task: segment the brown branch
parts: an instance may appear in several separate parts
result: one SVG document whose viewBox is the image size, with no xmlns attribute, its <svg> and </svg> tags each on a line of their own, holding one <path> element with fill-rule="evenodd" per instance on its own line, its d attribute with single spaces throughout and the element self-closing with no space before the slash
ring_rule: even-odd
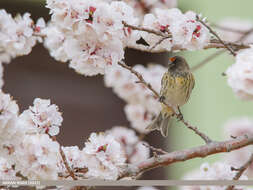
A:
<svg viewBox="0 0 253 190">
<path fill-rule="evenodd" d="M 158 92 L 156 92 L 151 85 L 151 84 L 146 82 L 141 74 L 133 69 L 132 67 L 128 66 L 125 64 L 121 62 L 118 62 L 119 65 L 128 70 L 132 73 L 139 79 L 139 83 L 141 83 L 145 85 L 148 89 L 152 91 L 156 99 L 160 97 Z M 183 119 L 181 114 L 176 112 L 174 109 L 172 109 L 174 113 L 175 116 L 189 129 L 193 131 L 202 138 L 205 142 L 207 144 L 211 143 L 212 141 L 208 136 L 201 132 L 195 127 L 191 126 L 188 122 Z M 161 103 L 162 103 L 171 109 L 170 105 L 166 104 L 163 100 Z"/>
<path fill-rule="evenodd" d="M 122 24 L 126 27 L 130 28 L 134 30 L 143 31 L 149 33 L 154 34 L 158 36 L 169 38 L 170 38 L 173 36 L 169 33 L 164 33 L 158 30 L 155 30 L 143 27 L 131 25 L 127 23 L 124 21 L 122 21 Z"/>
<path fill-rule="evenodd" d="M 145 52 L 152 53 L 161 53 L 166 52 L 181 51 L 187 51 L 187 49 L 179 47 L 180 46 L 175 46 L 169 51 L 168 50 L 163 48 L 159 49 L 152 49 L 146 46 L 140 45 L 129 45 L 126 47 L 133 49 L 134 49 Z M 225 47 L 224 45 L 219 43 L 218 41 L 213 39 L 207 45 L 202 48 L 205 49 L 226 49 L 226 45 Z M 231 46 L 236 51 L 243 49 L 251 48 L 249 44 L 245 44 L 241 43 L 240 44 L 235 42 L 224 42 L 225 44 Z"/>
<path fill-rule="evenodd" d="M 183 119 L 182 118 L 181 122 L 184 123 L 185 126 L 189 129 L 195 132 L 195 134 L 199 135 L 205 142 L 207 144 L 211 144 L 209 143 L 213 142 L 209 137 L 197 129 L 197 127 L 195 127 L 191 126 L 188 122 Z"/>
<path fill-rule="evenodd" d="M 224 45 L 227 50 L 234 56 L 236 56 L 236 54 L 233 50 L 233 49 L 230 48 L 229 45 L 226 44 L 218 35 L 215 31 L 204 22 L 200 19 L 198 15 L 196 15 L 196 20 L 202 24 L 208 29 L 210 33 L 214 35 L 219 41 L 222 45 Z"/>
<path fill-rule="evenodd" d="M 128 70 L 132 73 L 139 79 L 140 83 L 144 84 L 147 88 L 151 90 L 155 96 L 155 98 L 159 98 L 159 93 L 156 92 L 151 85 L 151 84 L 146 82 L 141 74 L 133 69 L 133 68 L 127 65 L 122 62 L 118 62 L 119 65 L 124 68 Z"/>
<path fill-rule="evenodd" d="M 208 62 L 221 55 L 225 52 L 225 50 L 221 50 L 219 51 L 218 51 L 204 59 L 204 60 L 197 64 L 193 67 L 192 66 L 191 71 L 194 71 L 198 69 L 208 63 Z M 244 40 L 247 36 L 253 32 L 253 28 L 249 29 L 248 31 L 244 31 L 244 33 L 240 38 L 240 39 L 235 42 L 240 42 Z"/>
<path fill-rule="evenodd" d="M 164 37 L 162 38 L 153 45 L 150 49 L 151 50 L 152 50 L 160 44 L 165 40 L 169 38 L 168 37 Z"/>
<path fill-rule="evenodd" d="M 166 154 L 169 153 L 161 149 L 157 148 L 154 147 L 146 143 L 142 143 L 144 146 L 150 149 L 155 152 L 158 152 L 164 154 Z"/>
<path fill-rule="evenodd" d="M 202 158 L 206 157 L 210 155 L 226 152 L 230 152 L 252 144 L 253 144 L 253 135 L 243 135 L 241 136 L 240 136 L 235 139 L 225 141 L 217 142 L 213 142 L 205 145 L 192 148 L 183 150 L 176 151 L 162 155 L 152 157 L 146 160 L 135 165 L 131 165 L 120 175 L 119 179 L 126 177 L 128 177 L 135 176 L 139 174 L 158 167 L 168 166 L 169 165 L 178 162 L 180 162 L 196 158 Z"/>
<path fill-rule="evenodd" d="M 77 180 L 77 179 L 74 173 L 70 167 L 67 161 L 66 155 L 65 155 L 64 151 L 63 151 L 61 146 L 60 145 L 59 151 L 63 161 L 65 167 L 69 174 L 73 180 Z"/>
<path fill-rule="evenodd" d="M 236 174 L 233 178 L 233 180 L 238 180 L 242 175 L 245 170 L 252 164 L 253 160 L 253 153 L 252 153 L 248 161 L 245 163 L 239 168 L 238 169 L 232 168 L 230 169 L 238 171 Z M 228 190 L 232 190 L 234 189 L 234 185 L 230 185 L 232 186 L 229 186 L 225 189 Z"/>
</svg>

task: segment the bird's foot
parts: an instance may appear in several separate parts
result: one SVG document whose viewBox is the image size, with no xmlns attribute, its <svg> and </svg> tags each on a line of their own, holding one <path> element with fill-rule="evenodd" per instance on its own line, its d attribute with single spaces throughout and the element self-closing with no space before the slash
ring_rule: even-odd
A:
<svg viewBox="0 0 253 190">
<path fill-rule="evenodd" d="M 179 114 L 178 112 L 177 117 L 178 121 L 182 121 L 183 119 L 183 115 L 179 107 L 180 106 L 177 107 Z"/>
<path fill-rule="evenodd" d="M 159 102 L 163 103 L 165 100 L 165 96 L 160 96 L 159 98 Z"/>
</svg>

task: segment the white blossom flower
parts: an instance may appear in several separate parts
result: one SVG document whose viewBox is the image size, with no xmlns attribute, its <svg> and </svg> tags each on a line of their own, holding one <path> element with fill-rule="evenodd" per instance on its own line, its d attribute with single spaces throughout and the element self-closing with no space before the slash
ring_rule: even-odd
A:
<svg viewBox="0 0 253 190">
<path fill-rule="evenodd" d="M 129 160 L 129 162 L 134 164 L 147 160 L 150 156 L 150 150 L 146 145 L 145 147 L 144 143 L 147 144 L 147 142 L 140 141 L 135 145 L 134 150 L 134 151 L 131 156 Z"/>
<path fill-rule="evenodd" d="M 146 160 L 148 157 L 149 159 L 149 148 L 148 148 L 142 144 L 145 142 L 139 141 L 139 140 L 134 131 L 125 127 L 116 126 L 106 132 L 111 135 L 119 142 L 120 142 L 121 146 L 122 147 L 128 162 L 133 163 L 137 163 Z"/>
<path fill-rule="evenodd" d="M 253 45 L 249 48 L 244 50 L 241 50 L 237 55 L 235 64 L 234 64 L 228 68 L 226 72 L 228 85 L 231 87 L 234 92 L 240 99 L 245 100 L 253 100 L 253 64 L 252 66 L 253 58 Z"/>
<path fill-rule="evenodd" d="M 12 167 L 11 163 L 8 162 L 8 160 L 2 157 L 0 157 L 0 179 L 3 180 L 21 180 L 20 178 L 16 176 L 16 172 L 18 172 Z"/>
<path fill-rule="evenodd" d="M 21 174 L 25 176 L 29 179 L 37 180 L 41 179 L 42 180 L 48 179 L 53 180 L 59 179 L 58 178 L 59 165 L 61 158 L 59 151 L 59 144 L 51 139 L 48 135 L 44 134 L 35 134 L 31 135 L 26 135 L 18 148 L 15 154 L 16 158 L 15 166 L 17 171 L 21 171 Z"/>
<path fill-rule="evenodd" d="M 47 6 L 52 14 L 51 23 L 48 28 L 42 31 L 47 34 L 51 34 L 55 31 L 54 35 L 47 35 L 45 41 L 45 45 L 50 51 L 52 56 L 61 61 L 70 61 L 70 67 L 76 70 L 78 73 L 89 76 L 99 74 L 104 74 L 105 70 L 106 69 L 124 58 L 124 49 L 126 44 L 137 39 L 136 32 L 132 32 L 131 29 L 125 29 L 122 23 L 124 21 L 130 24 L 138 24 L 138 19 L 134 17 L 134 12 L 132 8 L 123 2 L 114 2 L 108 3 L 104 1 L 96 0 L 88 0 L 84 1 L 80 0 L 55 0 L 57 1 L 47 0 Z"/>
<path fill-rule="evenodd" d="M 78 148 L 78 146 L 72 146 L 68 147 L 62 147 L 64 153 L 66 157 L 67 161 L 69 165 L 72 169 L 79 168 L 86 168 L 85 161 L 85 155 L 83 151 Z M 63 168 L 65 171 L 63 171 L 64 173 L 66 170 L 64 165 Z"/>
<path fill-rule="evenodd" d="M 182 178 L 185 180 L 232 180 L 235 175 L 236 175 L 237 171 L 231 170 L 231 165 L 221 162 L 217 162 L 209 166 L 209 164 L 208 163 L 204 163 L 200 166 L 200 170 L 196 170 L 187 174 Z M 185 186 L 181 188 L 184 190 L 224 190 L 228 187 L 226 186 Z M 243 175 L 240 178 L 240 180 L 246 180 L 248 179 L 247 176 Z M 240 188 L 244 189 L 243 186 L 238 186 L 235 188 Z"/>
<path fill-rule="evenodd" d="M 0 134 L 1 132 L 0 141 L 0 145 L 4 145 L 1 143 L 7 143 L 5 142 L 9 140 L 14 141 L 19 137 L 17 134 L 17 137 L 13 139 L 14 135 L 15 137 L 17 132 L 16 122 L 18 114 L 19 108 L 15 101 L 14 102 L 9 94 L 4 94 L 1 89 L 0 91 Z"/>
<path fill-rule="evenodd" d="M 131 122 L 131 126 L 135 129 L 141 133 L 145 133 L 144 134 L 149 132 L 146 128 L 151 122 L 155 117 L 155 115 L 149 112 L 145 109 L 145 107 L 140 104 L 135 105 L 133 104 L 129 104 L 125 106 L 124 110 L 126 114 L 127 119 Z"/>
<path fill-rule="evenodd" d="M 175 46 L 188 49 L 189 50 L 194 50 L 201 49 L 209 42 L 210 38 L 210 34 L 207 28 L 203 26 L 200 22 L 196 21 L 196 13 L 190 11 L 184 14 L 180 10 L 176 8 L 172 9 L 160 9 L 156 8 L 153 14 L 149 14 L 145 15 L 143 23 L 145 27 L 163 32 L 172 35 L 172 37 L 164 40 L 160 44 L 155 47 L 155 49 L 164 49 L 169 51 Z M 153 47 L 164 37 L 160 37 L 153 34 L 149 34 L 145 32 L 142 32 L 142 36 L 148 44 Z"/>
<path fill-rule="evenodd" d="M 155 8 L 160 8 L 164 9 L 173 8 L 177 6 L 177 0 L 141 0 L 121 0 L 124 2 L 128 5 L 132 7 L 135 11 L 134 12 L 135 15 L 141 18 L 148 12 L 153 12 Z M 107 2 L 117 1 L 118 0 L 103 0 Z"/>
<path fill-rule="evenodd" d="M 246 117 L 241 117 L 243 118 L 233 119 L 228 121 L 224 126 L 224 133 L 226 137 L 234 136 L 235 137 L 247 134 L 253 134 L 253 120 Z"/>
<path fill-rule="evenodd" d="M 33 36 L 33 21 L 30 17 L 30 13 L 26 13 L 22 16 L 18 15 L 13 19 L 11 15 L 9 14 L 4 10 L 0 10 L 0 24 L 1 28 L 0 35 L 0 62 L 5 63 L 6 63 L 10 62 L 11 58 L 18 57 L 16 56 L 26 55 L 30 53 L 32 48 L 36 43 L 37 37 Z"/>
<path fill-rule="evenodd" d="M 231 136 L 237 137 L 237 136 L 253 134 L 253 120 L 245 117 L 244 118 L 234 119 L 227 122 L 224 126 L 224 136 L 227 138 Z M 242 164 L 248 162 L 246 161 L 250 158 L 252 151 L 253 153 L 253 147 L 249 146 L 247 146 L 229 153 L 225 155 L 224 160 L 229 164 L 236 168 L 241 167 Z M 253 177 L 253 164 L 251 164 L 248 168 L 245 173 L 248 177 Z"/>
<path fill-rule="evenodd" d="M 34 106 L 30 106 L 29 109 L 24 111 L 20 116 L 20 120 L 19 125 L 23 126 L 25 130 L 29 133 L 37 133 L 35 132 L 41 133 L 45 133 L 50 135 L 53 136 L 57 135 L 59 132 L 59 127 L 62 123 L 63 119 L 60 112 L 59 113 L 58 108 L 59 107 L 54 104 L 50 105 L 50 100 L 45 100 L 38 98 L 37 97 L 34 101 Z"/>
<path fill-rule="evenodd" d="M 126 158 L 121 146 L 119 142 L 114 139 L 114 137 L 108 134 L 104 134 L 100 133 L 101 134 L 92 133 L 89 138 L 89 139 L 85 144 L 85 146 L 83 150 L 86 155 L 85 159 L 86 159 L 85 163 L 88 169 L 86 176 L 89 178 L 93 177 L 98 178 L 112 180 L 116 180 L 125 164 Z"/>
</svg>

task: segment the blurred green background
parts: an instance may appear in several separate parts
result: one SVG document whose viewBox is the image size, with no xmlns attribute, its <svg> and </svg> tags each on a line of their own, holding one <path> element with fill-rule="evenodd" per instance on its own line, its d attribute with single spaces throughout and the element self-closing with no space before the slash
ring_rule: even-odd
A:
<svg viewBox="0 0 253 190">
<path fill-rule="evenodd" d="M 219 140 L 224 139 L 223 124 L 230 119 L 245 116 L 252 117 L 252 109 L 253 103 L 240 100 L 235 96 L 231 89 L 227 84 L 226 77 L 221 75 L 234 61 L 233 57 L 227 53 L 225 53 L 209 62 L 208 64 L 194 72 L 196 83 L 192 95 L 188 104 L 184 106 L 183 111 L 185 119 L 189 121 L 193 125 L 197 126 L 202 131 L 209 135 L 212 139 Z M 253 4 L 253 0 L 245 0 L 241 1 L 235 0 L 178 0 L 178 7 L 183 11 L 192 10 L 203 15 L 210 23 L 214 23 L 226 17 L 236 17 L 253 21 L 253 14 L 252 10 Z M 171 139 L 169 139 L 170 147 L 174 150 L 187 148 L 203 144 L 203 141 L 191 131 L 176 123 L 171 130 Z M 207 162 L 211 163 L 221 158 L 222 154 L 217 155 L 202 159 L 196 159 L 184 162 L 174 164 L 169 167 L 170 173 L 170 178 L 176 179 L 180 179 L 186 172 L 199 167 L 201 163 Z M 218 50 L 203 50 L 205 51 L 189 52 L 183 53 L 191 66 L 201 62 L 204 58 Z"/>
</svg>

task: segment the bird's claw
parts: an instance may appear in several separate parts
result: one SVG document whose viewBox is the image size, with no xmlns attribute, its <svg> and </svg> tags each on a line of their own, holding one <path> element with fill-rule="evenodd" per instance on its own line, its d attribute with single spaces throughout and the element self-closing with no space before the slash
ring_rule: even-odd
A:
<svg viewBox="0 0 253 190">
<path fill-rule="evenodd" d="M 177 109 L 178 107 L 178 110 L 179 114 L 178 112 L 177 117 L 178 121 L 182 121 L 183 119 L 183 114 L 182 114 L 180 109 L 178 105 Z"/>
<path fill-rule="evenodd" d="M 165 96 L 160 96 L 159 98 L 159 102 L 163 103 L 165 99 Z"/>
<path fill-rule="evenodd" d="M 183 119 L 183 115 L 184 114 L 181 113 L 177 114 L 177 117 L 178 121 L 182 121 Z"/>
</svg>

